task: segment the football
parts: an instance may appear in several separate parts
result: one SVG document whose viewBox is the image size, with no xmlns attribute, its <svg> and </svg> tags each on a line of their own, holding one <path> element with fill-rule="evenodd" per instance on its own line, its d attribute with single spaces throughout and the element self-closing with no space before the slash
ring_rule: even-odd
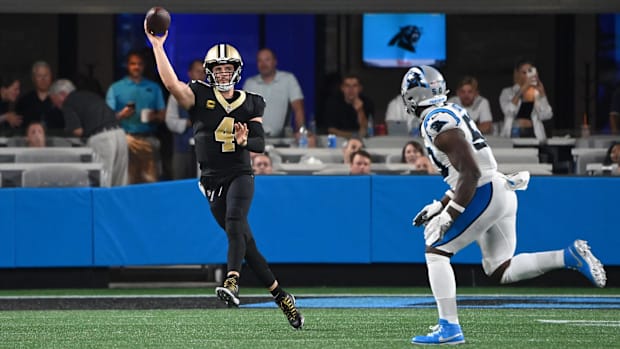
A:
<svg viewBox="0 0 620 349">
<path fill-rule="evenodd" d="M 149 33 L 156 35 L 162 35 L 168 30 L 171 20 L 170 14 L 167 10 L 162 7 L 152 7 L 146 14 L 146 27 Z"/>
</svg>

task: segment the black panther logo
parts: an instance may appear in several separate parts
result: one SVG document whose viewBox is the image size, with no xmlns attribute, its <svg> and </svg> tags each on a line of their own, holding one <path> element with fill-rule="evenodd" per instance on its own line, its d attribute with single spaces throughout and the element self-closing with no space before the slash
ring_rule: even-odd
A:
<svg viewBox="0 0 620 349">
<path fill-rule="evenodd" d="M 417 87 L 428 87 L 428 83 L 426 83 L 421 73 L 421 72 L 412 69 L 412 73 L 411 71 L 409 78 L 408 76 L 408 81 L 409 85 L 408 88 Z"/>
<path fill-rule="evenodd" d="M 415 45 L 419 40 L 422 34 L 422 29 L 414 25 L 406 25 L 408 26 L 401 27 L 399 31 L 389 42 L 388 46 L 392 46 L 396 44 L 399 47 L 414 53 L 416 52 Z"/>
<path fill-rule="evenodd" d="M 438 133 L 440 132 L 444 125 L 448 124 L 447 123 L 446 121 L 436 120 L 438 121 L 434 121 L 431 125 L 430 128 L 434 130 Z"/>
</svg>

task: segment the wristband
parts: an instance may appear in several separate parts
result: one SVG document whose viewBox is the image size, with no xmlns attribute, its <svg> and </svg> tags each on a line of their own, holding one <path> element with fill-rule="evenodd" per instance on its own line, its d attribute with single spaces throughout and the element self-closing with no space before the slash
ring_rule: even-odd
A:
<svg viewBox="0 0 620 349">
<path fill-rule="evenodd" d="M 454 197 L 454 191 L 453 193 L 452 189 L 450 189 L 446 191 L 445 194 L 447 196 L 452 200 Z"/>
<path fill-rule="evenodd" d="M 447 207 L 451 207 L 455 210 L 460 213 L 462 213 L 465 211 L 465 207 L 462 206 L 455 202 L 456 201 L 450 200 L 446 206 L 447 209 Z"/>
</svg>

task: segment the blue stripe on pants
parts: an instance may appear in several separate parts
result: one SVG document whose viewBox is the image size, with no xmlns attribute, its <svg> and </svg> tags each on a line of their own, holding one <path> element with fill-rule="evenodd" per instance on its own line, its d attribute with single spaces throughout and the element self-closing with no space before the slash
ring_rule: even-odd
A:
<svg viewBox="0 0 620 349">
<path fill-rule="evenodd" d="M 459 236 L 484 212 L 490 203 L 493 192 L 492 181 L 476 189 L 474 196 L 464 212 L 456 219 L 452 225 L 444 235 L 442 239 L 434 243 L 431 247 L 437 247 L 446 244 Z"/>
</svg>

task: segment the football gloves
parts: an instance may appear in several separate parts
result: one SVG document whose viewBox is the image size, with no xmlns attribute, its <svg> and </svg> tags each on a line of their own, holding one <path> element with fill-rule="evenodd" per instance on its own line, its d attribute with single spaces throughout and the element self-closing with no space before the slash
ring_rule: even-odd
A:
<svg viewBox="0 0 620 349">
<path fill-rule="evenodd" d="M 445 232 L 449 229 L 453 222 L 452 218 L 446 209 L 442 211 L 431 219 L 426 226 L 424 232 L 424 237 L 426 245 L 430 246 L 444 237 Z"/>
<path fill-rule="evenodd" d="M 433 217 L 440 213 L 443 208 L 443 204 L 440 201 L 434 200 L 431 204 L 426 205 L 415 217 L 413 220 L 413 225 L 417 227 L 422 225 L 426 225 Z"/>
</svg>

